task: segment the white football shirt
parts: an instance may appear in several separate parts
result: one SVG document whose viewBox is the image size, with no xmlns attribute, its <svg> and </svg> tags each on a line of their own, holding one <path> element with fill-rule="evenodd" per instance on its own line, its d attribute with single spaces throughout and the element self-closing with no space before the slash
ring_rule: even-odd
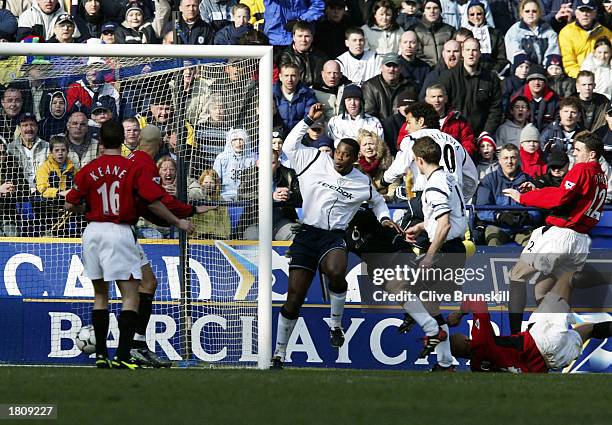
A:
<svg viewBox="0 0 612 425">
<path fill-rule="evenodd" d="M 431 129 L 422 129 L 405 136 L 400 144 L 400 149 L 389 169 L 385 171 L 384 176 L 385 182 L 390 183 L 394 182 L 397 178 L 404 175 L 408 169 L 412 170 L 414 176 L 416 176 L 413 187 L 413 191 L 422 191 L 425 186 L 426 180 L 425 176 L 420 174 L 416 165 L 412 148 L 416 139 L 427 136 L 432 138 L 442 148 L 442 156 L 440 164 L 445 170 L 453 175 L 460 188 L 463 195 L 463 199 L 471 199 L 476 191 L 479 181 L 477 168 L 465 149 L 458 141 L 451 136 L 439 130 Z"/>
<path fill-rule="evenodd" d="M 425 178 L 426 181 L 421 200 L 424 217 L 425 229 L 431 241 L 434 237 L 438 226 L 437 219 L 444 214 L 450 214 L 450 221 L 451 227 L 447 236 L 446 240 L 464 237 L 467 226 L 467 221 L 464 203 L 461 192 L 453 175 L 440 168 L 430 174 L 429 178 Z"/>
<path fill-rule="evenodd" d="M 287 155 L 298 176 L 303 203 L 303 223 L 325 230 L 345 230 L 363 202 L 368 202 L 378 220 L 391 216 L 383 198 L 372 185 L 370 178 L 361 172 L 354 168 L 346 175 L 341 175 L 335 170 L 334 161 L 329 155 L 322 153 L 315 148 L 305 146 L 301 142 L 308 128 L 308 124 L 303 120 L 294 127 L 285 140 L 282 150 Z"/>
</svg>

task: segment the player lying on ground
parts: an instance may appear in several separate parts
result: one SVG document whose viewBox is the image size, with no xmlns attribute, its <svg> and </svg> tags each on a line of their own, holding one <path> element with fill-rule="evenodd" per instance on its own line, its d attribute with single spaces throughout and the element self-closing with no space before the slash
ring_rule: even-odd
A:
<svg viewBox="0 0 612 425">
<path fill-rule="evenodd" d="M 602 140 L 587 130 L 578 134 L 574 141 L 574 156 L 576 162 L 564 178 L 559 187 L 549 187 L 533 190 L 534 185 L 527 185 L 522 188 L 529 191 L 522 193 L 514 189 L 505 189 L 503 193 L 523 205 L 552 210 L 546 219 L 546 225 L 534 230 L 527 245 L 522 252 L 519 262 L 510 271 L 510 299 L 509 304 L 510 326 L 513 334 L 521 331 L 523 314 L 526 302 L 526 284 L 539 272 L 536 288 L 536 302 L 539 302 L 561 276 L 571 281 L 574 286 L 583 288 L 605 283 L 603 277 L 592 267 L 584 268 L 591 244 L 588 233 L 600 220 L 607 193 L 607 179 L 601 168 L 599 161 L 604 149 Z"/>
<path fill-rule="evenodd" d="M 140 365 L 129 355 L 138 317 L 138 285 L 141 277 L 140 254 L 132 226 L 136 224 L 139 216 L 136 195 L 149 203 L 150 210 L 159 217 L 185 231 L 193 232 L 192 224 L 173 215 L 161 202 L 165 192 L 153 182 L 153 177 L 133 161 L 121 156 L 121 148 L 124 138 L 123 126 L 113 121 L 102 124 L 100 135 L 104 153 L 98 158 L 88 164 L 76 174 L 74 185 L 66 197 L 66 210 L 73 212 L 84 212 L 88 224 L 82 236 L 85 275 L 93 281 L 95 296 L 92 318 L 96 339 L 96 367 L 103 368 L 137 369 Z M 118 349 L 112 362 L 108 360 L 107 341 L 109 322 L 108 299 L 108 281 L 115 281 L 121 291 L 122 309 L 118 321 L 120 335 Z"/>
<path fill-rule="evenodd" d="M 283 144 L 283 150 L 288 156 L 298 175 L 303 201 L 303 223 L 290 248 L 289 278 L 287 299 L 281 309 L 278 319 L 276 346 L 271 368 L 282 369 L 285 358 L 287 344 L 299 316 L 299 312 L 317 269 L 329 279 L 331 309 L 330 322 L 330 342 L 333 347 L 341 347 L 345 341 L 341 323 L 348 284 L 345 279 L 347 267 L 347 254 L 344 236 L 346 229 L 362 203 L 368 202 L 377 218 L 383 225 L 401 232 L 399 228 L 390 218 L 390 214 L 383 198 L 376 190 L 368 177 L 353 167 L 358 158 L 359 146 L 354 139 L 342 139 L 335 150 L 333 159 L 314 148 L 303 146 L 301 141 L 308 128 L 323 116 L 323 105 L 318 103 L 311 107 L 306 118 L 294 127 Z"/>
<path fill-rule="evenodd" d="M 138 287 L 139 299 L 138 319 L 131 352 L 131 356 L 143 365 L 155 367 L 170 367 L 172 362 L 159 358 L 153 351 L 149 350 L 146 341 L 146 331 L 151 315 L 153 301 L 157 286 L 157 280 L 150 263 L 140 243 L 139 248 L 141 256 L 141 263 L 142 278 Z M 160 130 L 156 126 L 148 125 L 141 130 L 138 148 L 127 157 L 148 172 L 153 178 L 153 182 L 158 185 L 165 195 L 159 200 L 175 215 L 180 218 L 186 218 L 215 209 L 217 206 L 194 206 L 182 202 L 165 191 L 162 187 L 158 169 L 153 159 L 159 151 L 162 139 Z M 149 221 L 161 226 L 168 226 L 168 224 L 150 212 L 146 203 L 138 202 L 139 214 Z"/>
<path fill-rule="evenodd" d="M 463 197 L 454 177 L 439 165 L 442 157 L 442 149 L 436 141 L 427 135 L 411 142 L 414 160 L 420 175 L 425 178 L 421 199 L 424 221 L 411 227 L 406 230 L 406 241 L 415 242 L 420 233 L 426 232 L 429 242 L 427 252 L 417 266 L 423 269 L 438 269 L 442 270 L 464 268 L 466 259 L 463 238 L 467 225 Z M 426 334 L 424 347 L 419 357 L 426 357 L 436 349 L 437 363 L 432 371 L 452 371 L 452 356 L 447 338 L 449 329 L 439 309 L 440 301 L 428 302 L 426 308 L 418 297 L 404 302 L 403 308 L 421 327 Z M 430 279 L 419 283 L 421 289 L 443 293 L 457 289 L 452 281 L 450 283 Z"/>
<path fill-rule="evenodd" d="M 471 339 L 466 335 L 460 333 L 451 335 L 451 349 L 454 356 L 469 359 L 471 371 L 497 371 L 535 373 L 545 373 L 552 369 L 561 369 L 566 367 L 579 357 L 584 343 L 591 338 L 604 339 L 612 336 L 612 321 L 596 323 L 583 323 L 572 329 L 573 317 L 568 302 L 571 290 L 568 279 L 558 281 L 546 295 L 530 319 L 531 323 L 526 331 L 510 336 L 501 337 L 495 336 L 491 323 L 486 302 L 464 302 L 461 307 L 461 312 L 452 313 L 449 317 L 449 324 L 458 325 L 462 317 L 470 312 L 473 313 L 473 324 L 471 332 Z"/>
</svg>

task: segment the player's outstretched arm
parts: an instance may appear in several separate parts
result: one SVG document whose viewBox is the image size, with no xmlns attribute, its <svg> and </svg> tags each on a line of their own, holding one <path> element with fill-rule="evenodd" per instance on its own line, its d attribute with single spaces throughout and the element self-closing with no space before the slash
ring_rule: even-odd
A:
<svg viewBox="0 0 612 425">
<path fill-rule="evenodd" d="M 193 233 L 195 226 L 189 221 L 184 219 L 180 219 L 173 214 L 160 200 L 156 200 L 148 205 L 149 210 L 159 217 L 166 221 L 167 223 L 187 232 L 189 234 Z"/>
<path fill-rule="evenodd" d="M 77 205 L 69 202 L 65 202 L 64 207 L 66 210 L 73 213 L 82 214 L 85 212 L 85 205 L 81 204 Z"/>
</svg>

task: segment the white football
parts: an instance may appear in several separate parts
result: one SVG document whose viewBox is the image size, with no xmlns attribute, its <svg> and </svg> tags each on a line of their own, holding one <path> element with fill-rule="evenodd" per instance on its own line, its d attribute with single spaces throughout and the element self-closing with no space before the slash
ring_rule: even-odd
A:
<svg viewBox="0 0 612 425">
<path fill-rule="evenodd" d="M 76 337 L 76 344 L 79 349 L 84 353 L 89 355 L 95 353 L 96 347 L 96 340 L 93 325 L 86 325 L 81 328 L 78 333 Z"/>
</svg>

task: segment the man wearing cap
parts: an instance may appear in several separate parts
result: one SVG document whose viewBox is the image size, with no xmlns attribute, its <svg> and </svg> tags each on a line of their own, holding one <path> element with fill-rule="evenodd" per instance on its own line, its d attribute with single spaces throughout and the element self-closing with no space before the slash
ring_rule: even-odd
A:
<svg viewBox="0 0 612 425">
<path fill-rule="evenodd" d="M 593 52 L 596 40 L 601 37 L 606 37 L 612 40 L 612 31 L 600 24 L 597 17 L 599 2 L 596 0 L 574 0 L 573 6 L 575 15 L 575 21 L 565 26 L 559 33 L 559 45 L 562 55 L 564 68 L 567 74 L 572 78 L 576 78 L 580 69 L 581 64 L 588 54 Z"/>
<path fill-rule="evenodd" d="M 389 53 L 382 56 L 381 73 L 364 82 L 362 89 L 365 103 L 365 112 L 382 120 L 392 115 L 397 107 L 398 95 L 407 88 L 414 88 L 413 83 L 402 76 L 399 67 L 400 59 L 398 55 L 394 53 Z"/>
<path fill-rule="evenodd" d="M 77 41 L 74 37 L 75 32 L 76 28 L 74 19 L 71 15 L 67 14 L 61 14 L 55 22 L 54 29 L 54 34 L 51 38 L 46 41 L 49 43 L 71 43 Z"/>
<path fill-rule="evenodd" d="M 105 96 L 96 101 L 92 106 L 91 111 L 91 115 L 88 125 L 89 123 L 91 137 L 95 139 L 99 139 L 99 132 L 102 124 L 107 121 L 112 120 L 114 115 L 113 113 L 114 101 L 107 96 Z"/>
<path fill-rule="evenodd" d="M 605 115 L 608 104 L 608 98 L 602 94 L 594 92 L 595 86 L 595 75 L 590 71 L 583 70 L 577 74 L 576 85 L 576 92 L 573 96 L 579 99 L 582 106 L 581 124 L 586 130 L 593 131 L 605 123 Z"/>
<path fill-rule="evenodd" d="M 42 37 L 45 41 L 51 39 L 54 35 L 55 22 L 60 15 L 66 14 L 62 4 L 57 0 L 34 0 L 31 7 L 27 10 L 23 12 L 19 18 L 18 24 L 17 39 L 20 41 L 29 36 L 34 35 Z M 78 30 L 75 30 L 75 36 L 80 37 Z"/>
<path fill-rule="evenodd" d="M 423 16 L 420 22 L 413 28 L 419 40 L 419 46 L 418 57 L 432 67 L 438 63 L 442 56 L 443 47 L 445 42 L 451 39 L 455 31 L 455 28 L 443 22 L 441 18 L 441 5 L 440 0 L 427 0 L 423 2 Z"/>
<path fill-rule="evenodd" d="M 104 44 L 116 44 L 115 37 L 116 23 L 109 22 L 102 25 L 100 32 L 100 38 Z"/>
<path fill-rule="evenodd" d="M 331 118 L 328 124 L 328 135 L 334 142 L 338 142 L 342 139 L 346 138 L 357 139 L 357 134 L 360 129 L 368 130 L 373 132 L 383 138 L 383 129 L 379 120 L 371 115 L 364 112 L 364 107 L 363 94 L 361 88 L 353 83 L 344 87 L 340 107 L 339 114 Z"/>
<path fill-rule="evenodd" d="M 13 140 L 15 131 L 17 127 L 19 117 L 23 110 L 24 101 L 22 92 L 16 85 L 11 85 L 2 93 L 1 104 L 2 108 L 0 112 L 0 137 L 8 141 Z"/>
<path fill-rule="evenodd" d="M 348 50 L 337 57 L 336 60 L 340 65 L 341 72 L 351 81 L 358 86 L 362 86 L 363 82 L 379 74 L 381 58 L 374 50 L 365 50 L 365 45 L 366 39 L 363 29 L 356 27 L 351 27 L 345 33 L 345 45 Z"/>
<path fill-rule="evenodd" d="M 558 149 L 554 149 L 549 154 L 547 162 L 547 172 L 544 174 L 537 177 L 534 182 L 536 188 L 549 187 L 559 187 L 562 181 L 569 169 L 569 164 L 570 162 L 567 153 Z"/>
<path fill-rule="evenodd" d="M 296 64 L 299 68 L 300 72 L 300 78 L 303 84 L 312 87 L 314 83 L 320 80 L 320 75 L 324 64 L 328 59 L 326 55 L 313 47 L 313 34 L 309 25 L 303 22 L 297 22 L 292 29 L 292 44 L 284 49 L 277 60 L 277 64 L 292 63 Z"/>
<path fill-rule="evenodd" d="M 338 95 L 340 89 L 351 82 L 347 77 L 343 75 L 340 64 L 335 60 L 330 60 L 325 63 L 321 72 L 321 81 L 314 84 L 312 88 L 314 90 L 317 102 L 323 104 L 325 119 L 328 120 L 338 113 L 341 99 Z"/>
<path fill-rule="evenodd" d="M 478 40 L 471 38 L 464 42 L 462 48 L 463 64 L 453 68 L 441 77 L 441 83 L 445 88 L 449 99 L 449 103 L 465 117 L 473 130 L 474 134 L 480 134 L 483 130 L 493 135 L 503 119 L 501 104 L 502 93 L 499 80 L 495 74 L 482 68 L 480 61 L 480 44 Z"/>
<path fill-rule="evenodd" d="M 547 85 L 547 78 L 544 70 L 540 65 L 535 65 L 531 67 L 526 79 L 526 84 L 513 95 L 512 99 L 521 96 L 527 98 L 530 104 L 531 116 L 531 122 L 541 131 L 554 120 L 557 109 L 559 103 L 559 99 L 556 93 L 551 90 Z"/>
<path fill-rule="evenodd" d="M 7 149 L 8 153 L 18 159 L 32 193 L 36 191 L 35 177 L 37 168 L 47 159 L 48 151 L 48 143 L 38 137 L 38 124 L 34 114 L 27 112 L 20 115 L 18 120 L 19 126 L 19 134 L 14 141 L 7 145 Z"/>
</svg>

